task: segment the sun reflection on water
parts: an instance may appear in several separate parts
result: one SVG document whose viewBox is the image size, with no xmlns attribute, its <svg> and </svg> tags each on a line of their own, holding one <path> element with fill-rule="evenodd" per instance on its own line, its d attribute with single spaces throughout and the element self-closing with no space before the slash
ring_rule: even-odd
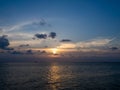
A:
<svg viewBox="0 0 120 90">
<path fill-rule="evenodd" d="M 60 74 L 60 67 L 56 65 L 58 64 L 55 63 L 53 64 L 51 64 L 51 66 L 49 70 L 49 74 L 48 79 L 49 86 L 51 89 L 52 90 L 57 90 L 60 85 L 59 83 L 60 81 L 60 77 L 61 79 L 59 72 Z"/>
</svg>

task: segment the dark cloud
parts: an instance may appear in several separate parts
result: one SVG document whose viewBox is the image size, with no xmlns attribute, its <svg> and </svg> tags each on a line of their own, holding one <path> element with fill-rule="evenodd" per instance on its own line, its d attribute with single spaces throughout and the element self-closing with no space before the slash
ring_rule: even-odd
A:
<svg viewBox="0 0 120 90">
<path fill-rule="evenodd" d="M 28 50 L 27 49 L 26 54 L 33 54 L 33 51 L 32 50 Z"/>
<path fill-rule="evenodd" d="M 4 48 L 4 50 L 14 50 L 14 48 L 10 48 L 6 47 L 8 48 Z"/>
<path fill-rule="evenodd" d="M 44 50 L 38 50 L 37 53 L 42 54 L 48 53 Z"/>
<path fill-rule="evenodd" d="M 14 52 L 10 52 L 10 54 L 24 54 L 22 52 L 18 51 L 12 51 Z"/>
<path fill-rule="evenodd" d="M 50 32 L 49 35 L 45 34 L 40 34 L 38 33 L 33 36 L 37 37 L 35 39 L 34 37 L 31 39 L 35 40 L 37 38 L 40 39 L 47 39 L 49 37 L 53 39 L 56 37 L 56 33 L 54 32 Z"/>
<path fill-rule="evenodd" d="M 39 39 L 46 39 L 47 38 L 47 34 L 41 34 L 37 33 L 39 34 L 35 34 L 35 37 Z"/>
<path fill-rule="evenodd" d="M 53 39 L 57 36 L 55 32 L 50 32 L 49 35 L 49 37 Z"/>
<path fill-rule="evenodd" d="M 28 44 L 21 44 L 23 45 L 19 45 L 19 47 L 27 47 L 31 45 Z"/>
<path fill-rule="evenodd" d="M 39 53 L 43 54 L 48 53 L 44 50 Z"/>
<path fill-rule="evenodd" d="M 2 35 L 4 36 L 0 36 L 0 48 L 2 49 L 6 49 L 9 45 L 9 40 L 7 39 L 7 35 Z"/>
<path fill-rule="evenodd" d="M 67 39 L 63 39 L 59 42 L 71 42 L 73 40 Z"/>
<path fill-rule="evenodd" d="M 109 49 L 114 50 L 118 50 L 120 48 L 116 47 L 112 47 Z"/>
</svg>

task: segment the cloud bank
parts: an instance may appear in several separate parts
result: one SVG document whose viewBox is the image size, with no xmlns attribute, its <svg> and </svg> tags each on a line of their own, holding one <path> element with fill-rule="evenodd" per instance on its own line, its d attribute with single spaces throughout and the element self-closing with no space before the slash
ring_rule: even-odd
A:
<svg viewBox="0 0 120 90">
<path fill-rule="evenodd" d="M 79 42 L 75 45 L 80 48 L 86 48 L 99 47 L 104 46 L 111 42 L 113 39 L 92 39 L 94 40 L 80 42 Z"/>
</svg>

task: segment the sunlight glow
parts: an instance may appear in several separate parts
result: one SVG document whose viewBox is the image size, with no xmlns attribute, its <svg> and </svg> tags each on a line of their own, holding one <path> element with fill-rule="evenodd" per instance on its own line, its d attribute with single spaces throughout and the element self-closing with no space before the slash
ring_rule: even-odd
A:
<svg viewBox="0 0 120 90">
<path fill-rule="evenodd" d="M 53 54 L 57 54 L 58 49 L 56 48 L 52 48 L 54 49 L 51 49 Z"/>
</svg>

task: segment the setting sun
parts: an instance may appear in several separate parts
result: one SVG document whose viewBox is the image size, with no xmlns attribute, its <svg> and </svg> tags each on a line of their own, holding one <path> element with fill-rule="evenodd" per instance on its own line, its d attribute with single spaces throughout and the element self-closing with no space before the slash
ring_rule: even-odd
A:
<svg viewBox="0 0 120 90">
<path fill-rule="evenodd" d="M 57 54 L 58 49 L 56 48 L 52 48 L 54 49 L 51 49 L 53 54 Z"/>
</svg>

